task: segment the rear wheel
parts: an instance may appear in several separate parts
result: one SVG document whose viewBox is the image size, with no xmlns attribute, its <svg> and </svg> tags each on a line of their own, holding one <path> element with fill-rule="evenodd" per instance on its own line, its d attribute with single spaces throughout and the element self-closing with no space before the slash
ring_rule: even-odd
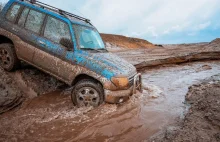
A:
<svg viewBox="0 0 220 142">
<path fill-rule="evenodd" d="M 19 59 L 18 59 L 12 44 L 4 43 L 5 44 L 0 44 L 0 66 L 7 71 L 12 71 L 16 69 L 20 66 L 20 62 Z"/>
<path fill-rule="evenodd" d="M 72 91 L 71 95 L 73 103 L 79 107 L 91 106 L 96 107 L 103 103 L 104 97 L 104 91 L 100 83 L 98 83 L 92 80 L 82 80 L 77 83 L 76 84 Z"/>
</svg>

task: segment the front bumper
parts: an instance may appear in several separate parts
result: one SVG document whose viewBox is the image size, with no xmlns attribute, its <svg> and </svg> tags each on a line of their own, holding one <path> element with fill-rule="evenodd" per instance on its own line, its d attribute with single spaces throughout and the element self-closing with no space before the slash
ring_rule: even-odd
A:
<svg viewBox="0 0 220 142">
<path fill-rule="evenodd" d="M 105 90 L 105 102 L 110 103 L 117 104 L 115 103 L 120 103 L 124 102 L 129 99 L 129 97 L 133 95 L 134 94 L 136 94 L 136 90 L 140 90 L 138 91 L 142 92 L 142 78 L 140 73 L 136 75 L 135 74 L 134 79 L 133 86 L 126 90 L 121 90 L 115 91 Z"/>
</svg>

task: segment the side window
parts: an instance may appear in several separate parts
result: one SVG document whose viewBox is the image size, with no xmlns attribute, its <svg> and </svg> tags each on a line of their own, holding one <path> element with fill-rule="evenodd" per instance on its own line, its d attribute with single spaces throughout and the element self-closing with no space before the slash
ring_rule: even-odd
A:
<svg viewBox="0 0 220 142">
<path fill-rule="evenodd" d="M 6 19 L 12 22 L 14 22 L 18 14 L 19 10 L 21 7 L 19 4 L 13 4 L 9 10 L 6 15 Z"/>
<path fill-rule="evenodd" d="M 66 23 L 52 17 L 48 16 L 45 29 L 44 34 L 44 36 L 54 42 L 59 43 L 62 38 L 68 39 L 71 40 L 70 32 L 69 31 L 69 27 L 67 23 L 66 25 Z"/>
<path fill-rule="evenodd" d="M 22 13 L 18 21 L 18 25 L 22 27 L 24 27 L 25 21 L 27 17 L 29 10 L 29 8 L 25 8 Z"/>
<path fill-rule="evenodd" d="M 45 16 L 45 14 L 38 12 L 34 10 L 30 10 L 30 11 L 27 18 L 25 26 L 25 28 L 36 33 L 40 33 L 40 30 L 44 20 Z"/>
</svg>

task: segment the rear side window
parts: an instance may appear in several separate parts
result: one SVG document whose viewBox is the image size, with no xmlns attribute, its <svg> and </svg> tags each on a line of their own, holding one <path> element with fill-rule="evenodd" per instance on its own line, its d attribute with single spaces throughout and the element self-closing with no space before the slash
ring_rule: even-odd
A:
<svg viewBox="0 0 220 142">
<path fill-rule="evenodd" d="M 62 38 L 68 39 L 71 40 L 70 31 L 69 33 L 69 28 L 68 24 L 64 22 L 54 18 L 50 16 L 48 16 L 45 29 L 44 34 L 44 36 L 54 42 L 59 43 Z"/>
<path fill-rule="evenodd" d="M 6 19 L 12 22 L 14 22 L 18 14 L 21 7 L 19 4 L 13 4 L 9 10 L 6 15 Z"/>
<path fill-rule="evenodd" d="M 22 27 L 24 27 L 25 22 L 29 11 L 29 8 L 25 8 L 22 13 L 18 21 L 18 25 Z"/>
<path fill-rule="evenodd" d="M 38 12 L 34 10 L 30 10 L 30 11 L 27 18 L 25 26 L 25 28 L 31 31 L 36 33 L 40 33 L 40 30 L 42 26 L 45 16 L 45 14 Z"/>
</svg>

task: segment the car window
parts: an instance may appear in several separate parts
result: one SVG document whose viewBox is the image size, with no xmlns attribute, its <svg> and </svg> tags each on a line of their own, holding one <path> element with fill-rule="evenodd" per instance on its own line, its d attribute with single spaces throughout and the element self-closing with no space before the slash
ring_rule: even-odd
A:
<svg viewBox="0 0 220 142">
<path fill-rule="evenodd" d="M 82 49 L 105 49 L 105 46 L 102 39 L 100 35 L 96 29 L 80 25 L 73 24 L 73 28 L 75 31 L 77 40 L 78 40 L 79 47 Z"/>
<path fill-rule="evenodd" d="M 13 4 L 9 11 L 8 11 L 6 15 L 6 19 L 12 22 L 14 22 L 18 14 L 19 10 L 21 7 L 19 4 Z"/>
<path fill-rule="evenodd" d="M 29 10 L 29 8 L 25 8 L 22 13 L 18 21 L 18 25 L 22 27 L 24 27 L 25 21 L 27 17 Z"/>
<path fill-rule="evenodd" d="M 27 18 L 25 25 L 25 28 L 36 33 L 40 33 L 40 30 L 44 20 L 45 16 L 45 14 L 38 12 L 34 10 L 30 10 L 30 11 Z"/>
<path fill-rule="evenodd" d="M 59 43 L 62 38 L 64 38 L 70 40 L 71 40 L 71 38 L 69 30 L 68 24 L 64 22 L 54 18 L 50 16 L 48 16 L 45 29 L 44 34 L 44 36 L 54 42 Z"/>
</svg>

